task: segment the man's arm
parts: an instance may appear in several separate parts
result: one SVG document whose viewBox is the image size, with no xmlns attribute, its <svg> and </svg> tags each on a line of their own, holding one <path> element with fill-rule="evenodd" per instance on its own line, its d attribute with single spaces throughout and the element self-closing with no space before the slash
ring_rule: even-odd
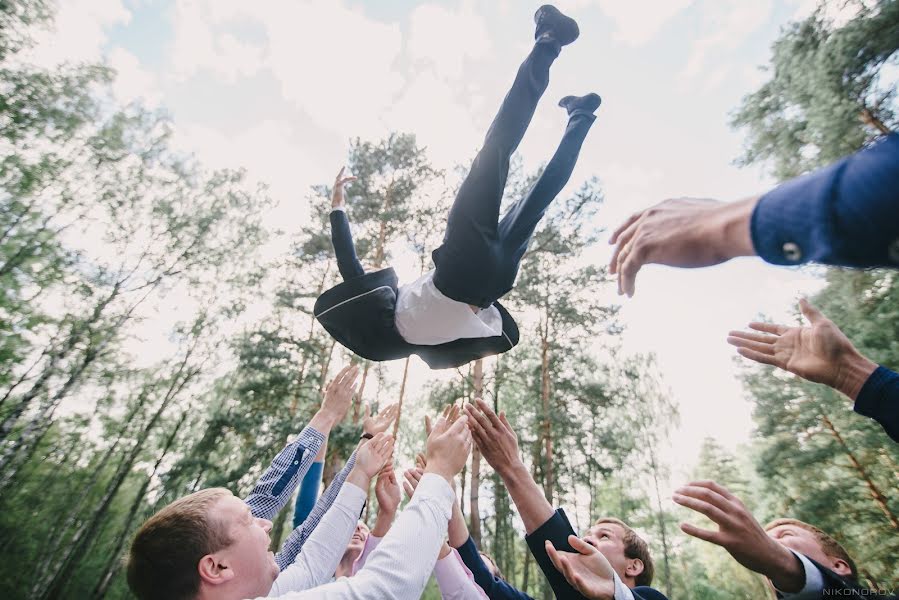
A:
<svg viewBox="0 0 899 600">
<path fill-rule="evenodd" d="M 827 385 L 841 392 L 855 402 L 854 410 L 879 422 L 893 440 L 899 441 L 899 375 L 875 363 L 860 353 L 838 327 L 804 299 L 800 303 L 800 309 L 809 321 L 809 326 L 787 326 L 768 323 L 754 322 L 749 324 L 750 331 L 731 331 L 727 341 L 736 347 L 742 356 L 760 363 L 771 365 L 795 374 L 807 380 Z"/>
<path fill-rule="evenodd" d="M 456 549 L 463 562 L 473 575 L 475 583 L 483 589 L 491 600 L 533 600 L 530 596 L 515 588 L 507 582 L 491 574 L 481 555 L 474 541 L 469 537 L 463 544 Z"/>
<path fill-rule="evenodd" d="M 518 449 L 517 436 L 502 412 L 498 417 L 482 399 L 476 399 L 477 410 L 471 405 L 466 405 L 473 436 L 483 456 L 501 477 L 525 525 L 527 543 L 538 564 L 543 571 L 557 597 L 566 598 L 583 598 L 553 565 L 545 549 L 545 541 L 549 540 L 560 550 L 573 551 L 568 542 L 568 535 L 576 535 L 562 510 L 554 511 L 521 459 Z"/>
<path fill-rule="evenodd" d="M 465 416 L 451 425 L 447 419 L 441 418 L 428 438 L 427 449 L 428 467 L 412 500 L 361 571 L 355 575 L 304 593 L 285 596 L 285 600 L 327 599 L 356 600 L 402 600 L 420 597 L 429 578 L 445 536 L 455 494 L 450 483 L 466 463 L 471 447 L 471 439 Z"/>
<path fill-rule="evenodd" d="M 341 487 L 354 467 L 357 454 L 367 441 L 363 438 L 357 446 L 344 467 L 337 475 L 316 503 L 309 515 L 299 527 L 295 528 L 276 555 L 275 559 L 279 567 L 283 570 L 293 563 L 308 538 L 315 529 L 333 503 L 340 491 Z M 372 416 L 367 406 L 363 422 L 363 430 L 364 434 L 375 436 L 386 431 L 396 418 L 398 411 L 397 403 L 386 407 L 377 414 Z"/>
<path fill-rule="evenodd" d="M 892 134 L 872 146 L 807 175 L 786 182 L 762 196 L 731 203 L 693 199 L 671 199 L 631 215 L 611 236 L 610 243 L 616 245 L 609 271 L 618 274 L 619 292 L 633 295 L 636 274 L 644 264 L 656 264 L 692 268 L 718 264 L 739 256 L 757 255 L 774 264 L 795 265 L 810 261 L 856 267 L 882 266 L 899 267 L 899 208 L 895 190 L 899 189 L 899 135 Z"/>
<path fill-rule="evenodd" d="M 447 481 L 438 475 L 428 474 L 423 478 L 420 486 L 413 499 L 402 512 L 387 535 L 371 555 L 363 569 L 350 578 L 342 578 L 335 582 L 297 593 L 291 593 L 279 596 L 284 600 L 403 600 L 420 597 L 429 578 L 445 535 L 454 494 Z"/>
<path fill-rule="evenodd" d="M 297 556 L 294 562 L 277 577 L 269 596 L 279 596 L 287 592 L 304 590 L 320 585 L 332 576 L 354 532 L 359 515 L 367 498 L 367 489 L 372 478 L 384 465 L 392 453 L 394 440 L 389 434 L 381 433 L 376 436 L 360 451 L 355 465 L 347 477 L 347 485 L 342 488 L 332 507 L 322 519 L 320 524 L 309 536 L 303 552 Z"/>
<path fill-rule="evenodd" d="M 260 478 L 249 495 L 244 501 L 249 506 L 254 517 L 272 520 L 289 501 L 299 482 L 305 475 L 333 427 L 344 418 L 355 391 L 355 382 L 358 375 L 358 367 L 348 366 L 341 370 L 327 387 L 321 407 L 295 441 L 287 445 L 275 458 L 269 467 Z"/>
<path fill-rule="evenodd" d="M 433 571 L 443 600 L 487 600 L 488 597 L 485 592 L 475 581 L 472 574 L 462 560 L 458 552 L 454 549 L 444 546 L 449 550 L 438 559 L 434 567 Z"/>
</svg>

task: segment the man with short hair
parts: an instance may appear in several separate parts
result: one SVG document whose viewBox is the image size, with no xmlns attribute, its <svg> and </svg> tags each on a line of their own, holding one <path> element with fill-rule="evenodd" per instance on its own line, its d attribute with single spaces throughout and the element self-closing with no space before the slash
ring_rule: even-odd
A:
<svg viewBox="0 0 899 600">
<path fill-rule="evenodd" d="M 502 479 L 523 521 L 530 549 L 558 599 L 623 600 L 666 600 L 664 595 L 647 585 L 652 581 L 653 564 L 646 544 L 633 530 L 618 520 L 601 519 L 581 538 L 577 537 L 563 509 L 554 510 L 522 461 L 518 447 L 517 436 L 503 413 L 497 414 L 481 399 L 475 399 L 476 406 L 465 405 L 473 437 L 482 455 Z M 566 568 L 582 567 L 594 576 L 596 585 L 582 587 L 567 577 Z M 589 553 L 588 560 L 581 560 L 585 553 Z"/>
<path fill-rule="evenodd" d="M 265 596 L 277 581 L 278 595 L 287 600 L 322 598 L 365 600 L 388 600 L 420 597 L 446 533 L 454 495 L 450 482 L 465 464 L 472 444 L 465 417 L 452 424 L 440 418 L 427 442 L 428 468 L 411 502 L 358 574 L 322 586 L 332 575 L 354 531 L 370 479 L 379 472 L 392 454 L 393 437 L 382 432 L 360 448 L 356 463 L 330 510 L 306 542 L 305 548 L 294 563 L 281 573 L 268 548 L 271 522 L 253 517 L 246 505 L 227 492 L 203 491 L 171 504 L 149 519 L 138 532 L 131 547 L 127 570 L 129 585 L 138 598 L 237 600 Z M 318 588 L 301 591 L 292 584 L 295 579 L 318 582 Z M 191 532 L 195 543 L 183 548 L 182 527 Z"/>
<path fill-rule="evenodd" d="M 817 600 L 830 597 L 872 597 L 872 591 L 858 584 L 856 566 L 846 551 L 834 538 L 812 525 L 793 519 L 779 519 L 762 528 L 741 500 L 720 484 L 709 480 L 692 482 L 676 490 L 673 497 L 674 502 L 705 515 L 718 526 L 718 531 L 706 530 L 684 522 L 680 527 L 686 534 L 722 547 L 743 566 L 766 577 L 779 597 L 794 600 Z"/>
</svg>

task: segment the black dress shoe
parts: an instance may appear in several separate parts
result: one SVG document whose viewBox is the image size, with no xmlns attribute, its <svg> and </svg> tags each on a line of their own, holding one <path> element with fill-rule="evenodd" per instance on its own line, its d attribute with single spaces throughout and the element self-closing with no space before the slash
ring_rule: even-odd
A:
<svg viewBox="0 0 899 600">
<path fill-rule="evenodd" d="M 556 7 L 549 5 L 544 5 L 537 10 L 534 16 L 536 26 L 535 39 L 539 39 L 542 35 L 548 34 L 562 46 L 569 44 L 576 40 L 579 35 L 579 28 L 575 20 L 563 14 Z"/>
<path fill-rule="evenodd" d="M 601 104 L 601 97 L 595 93 L 590 93 L 583 96 L 567 96 L 562 98 L 558 104 L 565 109 L 569 115 L 576 111 L 580 111 L 592 114 Z"/>
</svg>

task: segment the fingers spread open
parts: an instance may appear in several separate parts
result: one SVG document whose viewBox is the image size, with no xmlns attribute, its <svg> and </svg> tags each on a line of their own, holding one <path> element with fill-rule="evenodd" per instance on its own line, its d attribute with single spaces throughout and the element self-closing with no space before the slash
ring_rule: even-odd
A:
<svg viewBox="0 0 899 600">
<path fill-rule="evenodd" d="M 801 311 L 811 324 L 815 324 L 826 319 L 824 315 L 806 299 L 802 298 L 799 303 Z"/>
</svg>

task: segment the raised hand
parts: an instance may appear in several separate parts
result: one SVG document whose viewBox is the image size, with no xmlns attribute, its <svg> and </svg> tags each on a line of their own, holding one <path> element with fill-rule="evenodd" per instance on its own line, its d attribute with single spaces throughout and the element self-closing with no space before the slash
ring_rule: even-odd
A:
<svg viewBox="0 0 899 600">
<path fill-rule="evenodd" d="M 565 552 L 556 550 L 551 541 L 546 540 L 545 545 L 546 551 L 555 567 L 576 590 L 590 600 L 612 600 L 615 594 L 614 575 L 614 570 L 603 554 L 596 548 L 574 535 L 569 535 L 568 542 L 578 553 Z"/>
<path fill-rule="evenodd" d="M 401 500 L 401 492 L 392 463 L 388 463 L 380 472 L 375 487 L 375 492 L 378 502 L 379 512 L 383 511 L 392 515 L 395 515 Z"/>
<path fill-rule="evenodd" d="M 386 431 L 393 424 L 399 413 L 399 407 L 397 403 L 393 403 L 382 409 L 377 415 L 370 415 L 370 407 L 367 403 L 364 408 L 363 419 L 363 432 L 373 435 Z"/>
<path fill-rule="evenodd" d="M 387 464 L 393 454 L 394 440 L 392 435 L 382 432 L 376 435 L 358 450 L 354 467 L 350 475 L 357 471 L 365 478 L 365 485 L 367 490 L 368 482 Z"/>
<path fill-rule="evenodd" d="M 798 592 L 804 584 L 805 578 L 804 569 L 798 558 L 788 549 L 769 537 L 742 502 L 727 489 L 713 481 L 694 481 L 676 490 L 673 497 L 675 503 L 703 514 L 718 526 L 718 531 L 703 529 L 688 523 L 682 523 L 681 528 L 686 534 L 722 547 L 746 568 L 768 577 L 776 588 L 784 592 Z"/>
<path fill-rule="evenodd" d="M 652 263 L 691 268 L 708 266 L 724 262 L 736 256 L 755 255 L 750 233 L 749 222 L 757 198 L 731 203 L 723 203 L 718 201 L 683 198 L 667 200 L 651 208 L 635 213 L 614 231 L 609 243 L 617 244 L 610 263 L 610 272 L 618 275 L 618 294 L 634 295 L 636 274 L 643 265 Z"/>
<path fill-rule="evenodd" d="M 332 418 L 335 424 L 343 420 L 350 406 L 356 391 L 356 382 L 359 371 L 357 366 L 349 365 L 341 370 L 326 388 L 322 405 L 322 411 Z"/>
<path fill-rule="evenodd" d="M 441 475 L 452 485 L 454 476 L 459 473 L 466 463 L 472 444 L 472 436 L 465 416 L 455 418 L 454 423 L 449 417 L 441 416 L 434 425 L 426 443 L 425 458 L 427 465 L 424 473 L 433 473 Z M 458 415 L 458 408 L 454 411 L 449 411 L 449 416 Z"/>
<path fill-rule="evenodd" d="M 375 492 L 378 503 L 378 511 L 375 525 L 370 533 L 376 537 L 384 537 L 390 529 L 398 508 L 401 498 L 401 491 L 393 467 L 392 459 L 380 471 L 375 487 Z"/>
<path fill-rule="evenodd" d="M 783 325 L 755 322 L 748 324 L 752 332 L 730 331 L 727 341 L 738 348 L 738 353 L 746 358 L 783 369 L 810 381 L 828 385 L 855 399 L 868 376 L 876 369 L 877 365 L 860 354 L 839 328 L 806 300 L 802 299 L 799 307 L 811 325 L 788 327 Z"/>
<path fill-rule="evenodd" d="M 416 467 L 417 468 L 404 470 L 403 478 L 404 476 L 403 488 L 408 498 L 412 497 L 424 473 L 424 469 Z"/>
<path fill-rule="evenodd" d="M 354 176 L 344 176 L 346 168 L 345 166 L 340 169 L 335 180 L 332 190 L 332 208 L 340 207 L 345 205 L 345 186 L 348 184 L 358 179 Z"/>
<path fill-rule="evenodd" d="M 473 437 L 483 457 L 496 471 L 502 475 L 504 471 L 520 462 L 520 457 L 517 436 L 503 413 L 497 416 L 487 403 L 479 398 L 475 400 L 476 406 L 470 404 L 465 407 Z"/>
</svg>

